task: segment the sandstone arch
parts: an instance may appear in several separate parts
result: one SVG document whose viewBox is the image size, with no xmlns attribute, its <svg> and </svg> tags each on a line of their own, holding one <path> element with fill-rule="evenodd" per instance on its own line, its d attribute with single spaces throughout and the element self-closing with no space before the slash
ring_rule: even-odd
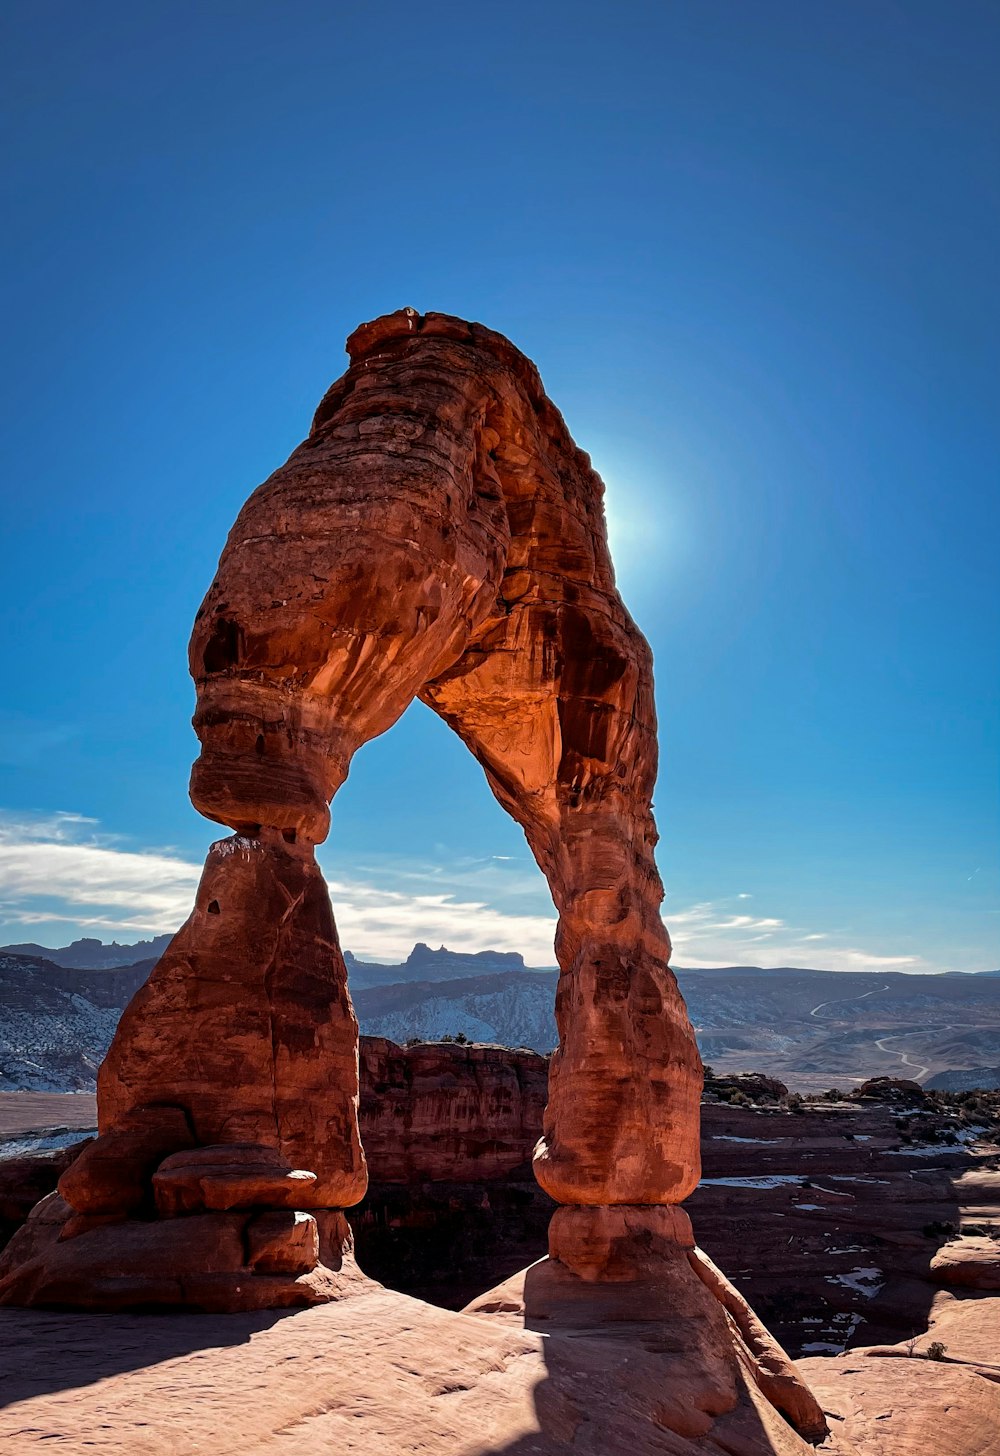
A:
<svg viewBox="0 0 1000 1456">
<path fill-rule="evenodd" d="M 603 518 L 603 486 L 544 393 L 534 367 L 501 336 L 459 320 L 405 310 L 359 329 L 348 342 L 352 367 L 320 403 L 308 441 L 247 502 L 233 530 L 191 639 L 191 665 L 198 689 L 196 725 L 204 747 L 191 779 L 195 807 L 238 830 L 261 824 L 314 843 L 326 834 L 328 808 L 358 746 L 389 727 L 417 694 L 456 729 L 483 765 L 496 797 L 523 827 L 558 908 L 560 1050 L 554 1062 L 545 1135 L 535 1162 L 540 1182 L 558 1201 L 569 1204 L 678 1203 L 698 1181 L 697 1104 L 701 1072 L 687 1018 L 667 964 L 671 948 L 658 913 L 662 890 L 652 855 L 656 835 L 649 804 L 657 765 L 651 655 L 616 591 Z"/>
</svg>

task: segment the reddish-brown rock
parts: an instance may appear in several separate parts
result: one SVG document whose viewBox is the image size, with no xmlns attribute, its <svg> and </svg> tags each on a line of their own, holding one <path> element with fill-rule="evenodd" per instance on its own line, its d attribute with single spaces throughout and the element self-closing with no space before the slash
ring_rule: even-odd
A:
<svg viewBox="0 0 1000 1456">
<path fill-rule="evenodd" d="M 11 1242 L 0 1266 L 0 1304 L 80 1308 L 104 1311 L 184 1307 L 219 1312 L 313 1305 L 373 1287 L 347 1256 L 336 1271 L 316 1261 L 316 1222 L 304 1214 L 301 1232 L 285 1233 L 283 1243 L 275 1228 L 247 1237 L 254 1221 L 247 1213 L 210 1213 L 162 1221 L 124 1220 L 90 1229 L 74 1239 L 62 1240 L 55 1216 L 35 1231 L 30 1220 Z"/>
<path fill-rule="evenodd" d="M 358 1131 L 358 1035 L 326 888 L 308 843 L 291 843 L 272 827 L 259 827 L 254 837 L 224 840 L 210 849 L 194 910 L 123 1016 L 98 1080 L 99 1136 L 59 1179 L 65 1217 L 25 1226 L 6 1251 L 0 1303 L 77 1305 L 95 1310 L 180 1304 L 217 1311 L 277 1307 L 337 1298 L 357 1284 L 350 1233 L 340 1211 L 362 1197 L 368 1179 Z M 290 1209 L 293 1223 L 281 1238 L 273 1227 L 260 1249 L 247 1256 L 243 1236 L 257 1213 Z M 305 1209 L 316 1210 L 321 1219 L 296 1218 Z"/>
<path fill-rule="evenodd" d="M 187 1114 L 178 1106 L 135 1107 L 122 1114 L 115 1128 L 89 1144 L 59 1179 L 59 1192 L 78 1213 L 97 1215 L 125 1215 L 140 1211 L 149 1201 L 149 1181 L 156 1167 L 167 1154 L 179 1148 L 190 1148 L 194 1141 Z"/>
<path fill-rule="evenodd" d="M 363 1195 L 367 1177 L 357 1124 L 358 1081 L 357 1029 L 325 884 L 308 847 L 286 844 L 277 833 L 229 839 L 211 846 L 193 912 L 126 1010 L 98 1078 L 99 1142 L 88 1152 L 98 1159 L 105 1135 L 116 1131 L 137 1107 L 164 1102 L 184 1109 L 198 1145 L 258 1143 L 272 1147 L 288 1167 L 316 1173 L 317 1181 L 304 1196 L 305 1206 L 350 1206 Z M 191 1141 L 164 1148 L 160 1157 L 189 1146 Z"/>
<path fill-rule="evenodd" d="M 293 1209 L 310 1206 L 318 1183 L 317 1175 L 311 1171 L 289 1168 L 275 1151 L 264 1145 L 246 1143 L 205 1147 L 167 1157 L 153 1175 L 152 1184 L 156 1209 L 162 1217 L 174 1217 L 197 1211 L 223 1211 L 261 1207 L 276 1209 Z"/>
<path fill-rule="evenodd" d="M 853 1354 L 831 1359 L 812 1358 L 802 1362 L 802 1370 L 832 1419 L 846 1450 L 857 1456 L 1000 1456 L 1000 1385 L 967 1368 L 919 1359 L 865 1359 Z"/>
<path fill-rule="evenodd" d="M 360 1126 L 371 1178 L 380 1183 L 418 1183 L 429 1179 L 455 1182 L 493 1180 L 528 1164 L 541 1130 L 548 1078 L 548 1059 L 536 1053 L 491 1046 L 427 1043 L 404 1047 L 380 1037 L 360 1038 L 361 1085 Z"/>
<path fill-rule="evenodd" d="M 693 1270 L 718 1300 L 732 1321 L 741 1343 L 745 1349 L 755 1382 L 769 1402 L 784 1414 L 797 1431 L 810 1440 L 818 1441 L 827 1435 L 828 1427 L 822 1408 L 799 1371 L 782 1348 L 758 1318 L 739 1292 L 701 1249 L 689 1250 L 689 1261 Z"/>
<path fill-rule="evenodd" d="M 967 1236 L 950 1241 L 937 1251 L 930 1264 L 931 1276 L 937 1283 L 990 1292 L 1000 1291 L 1000 1240 L 988 1237 Z M 1000 1325 L 998 1327 L 998 1358 L 1000 1358 Z"/>
<path fill-rule="evenodd" d="M 52 1192 L 61 1176 L 80 1154 L 83 1145 L 76 1143 L 67 1148 L 29 1153 L 0 1160 L 0 1238 L 9 1237 L 16 1227 L 23 1223 L 38 1202 Z M 535 1127 L 540 1127 L 540 1116 Z"/>
<path fill-rule="evenodd" d="M 312 852 L 330 828 L 329 806 L 358 748 L 391 726 L 418 695 L 456 731 L 480 762 L 497 800 L 521 825 L 558 908 L 557 1045 L 534 1165 L 539 1185 L 562 1205 L 550 1227 L 550 1256 L 524 1275 L 525 1316 L 598 1331 L 621 1320 L 639 1324 L 670 1358 L 656 1365 L 653 1422 L 682 1440 L 705 1437 L 720 1420 L 747 1415 L 746 1379 L 761 1393 L 760 1352 L 691 1261 L 692 1233 L 678 1205 L 698 1183 L 700 1058 L 669 962 L 651 804 L 658 752 L 650 651 L 616 591 L 602 508 L 603 485 L 544 392 L 534 366 L 503 337 L 452 317 L 404 310 L 359 328 L 347 343 L 352 366 L 322 400 L 307 441 L 246 503 L 233 528 L 190 640 L 201 753 L 191 775 L 194 807 L 236 831 L 210 850 L 194 911 L 124 1015 L 98 1081 L 99 1133 L 82 1175 L 63 1178 L 67 1201 L 86 1215 L 147 1212 L 150 1192 L 161 1218 L 89 1227 L 71 1239 L 43 1238 L 0 1284 L 0 1301 L 114 1308 L 143 1304 L 243 1309 L 337 1297 L 340 1276 L 322 1264 L 295 1276 L 337 1233 L 329 1220 L 276 1225 L 270 1209 L 343 1209 L 363 1196 L 366 1170 L 358 1135 L 357 1031 L 328 898 Z M 183 1112 L 183 1141 L 133 1148 L 133 1120 L 162 1105 Z"/>
<path fill-rule="evenodd" d="M 358 329 L 348 343 L 352 366 L 320 404 L 309 439 L 243 506 L 196 624 L 190 648 L 202 752 L 192 775 L 192 799 L 201 812 L 251 836 L 264 824 L 310 843 L 326 837 L 329 805 L 358 747 L 390 726 L 417 695 L 442 715 L 478 757 L 501 804 L 521 823 L 559 908 L 557 1020 L 561 1039 L 550 1073 L 549 1107 L 536 1160 L 538 1180 L 557 1201 L 571 1203 L 675 1203 L 684 1198 L 698 1178 L 697 1107 L 700 1072 L 693 1036 L 668 963 L 670 945 L 658 913 L 662 892 L 652 853 L 657 836 L 649 808 L 657 758 L 650 652 L 615 591 L 602 507 L 603 486 L 544 393 L 535 368 L 503 337 L 453 318 L 404 310 Z"/>
<path fill-rule="evenodd" d="M 672 1244 L 666 1228 L 657 1228 L 645 1261 L 634 1259 L 630 1270 L 618 1261 L 610 1278 L 582 1276 L 554 1257 L 544 1259 L 471 1302 L 465 1312 L 527 1330 L 545 1330 L 552 1340 L 568 1333 L 574 1341 L 590 1337 L 613 1338 L 615 1327 L 627 1327 L 630 1351 L 654 1350 L 664 1358 L 657 1411 L 657 1423 L 682 1438 L 712 1437 L 711 1450 L 741 1451 L 738 1437 L 729 1445 L 727 1426 L 738 1411 L 748 1379 L 760 1394 L 761 1401 L 781 1412 L 795 1430 L 811 1443 L 823 1439 L 828 1429 L 823 1412 L 795 1366 L 757 1320 L 741 1297 L 705 1256 L 691 1246 L 690 1230 L 678 1223 L 679 1241 Z M 628 1229 L 619 1252 L 637 1248 L 636 1231 Z M 625 1387 L 635 1389 L 642 1379 L 636 1371 L 624 1375 Z"/>
<path fill-rule="evenodd" d="M 246 1228 L 248 1262 L 255 1272 L 298 1275 L 312 1272 L 319 1261 L 319 1235 L 315 1217 L 302 1212 L 288 1211 L 261 1213 L 252 1218 Z"/>
<path fill-rule="evenodd" d="M 549 1256 L 587 1283 L 619 1283 L 653 1276 L 663 1260 L 675 1258 L 678 1249 L 693 1250 L 695 1245 L 689 1218 L 683 1210 L 673 1206 L 657 1205 L 565 1206 L 557 1208 L 549 1224 L 548 1239 Z"/>
</svg>

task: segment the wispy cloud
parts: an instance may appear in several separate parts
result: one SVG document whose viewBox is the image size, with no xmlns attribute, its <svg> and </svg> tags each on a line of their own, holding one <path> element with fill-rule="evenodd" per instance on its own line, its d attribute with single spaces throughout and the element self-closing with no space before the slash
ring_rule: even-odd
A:
<svg viewBox="0 0 1000 1456">
<path fill-rule="evenodd" d="M 342 943 L 360 957 L 393 962 L 406 956 L 417 940 L 465 951 L 492 949 L 520 951 L 529 965 L 553 965 L 554 914 L 542 879 L 528 859 L 488 855 L 415 865 L 388 855 L 347 867 L 329 847 L 321 851 Z M 121 838 L 105 833 L 97 822 L 75 812 L 18 817 L 0 812 L 0 923 L 9 927 L 66 925 L 79 932 L 135 937 L 176 929 L 189 913 L 202 866 L 168 849 L 136 849 Z M 748 914 L 746 892 L 723 899 L 676 906 L 669 897 L 664 908 L 678 966 L 705 967 L 739 964 L 798 965 L 837 970 L 931 970 L 916 956 L 883 954 L 858 947 L 842 934 L 799 929 L 777 916 Z"/>
<path fill-rule="evenodd" d="M 11 924 L 37 924 L 61 920 L 85 928 L 132 932 L 174 930 L 189 913 L 201 868 L 166 852 L 128 850 L 115 837 L 102 834 L 96 822 L 78 814 L 59 813 L 42 817 L 0 817 L 0 918 Z"/>
<path fill-rule="evenodd" d="M 779 917 L 732 912 L 729 900 L 700 902 L 691 906 L 674 908 L 669 896 L 663 909 L 674 947 L 673 963 L 695 969 L 737 965 L 798 966 L 834 970 L 894 970 L 913 971 L 933 969 L 917 956 L 887 955 L 863 949 L 829 933 L 800 930 Z M 750 897 L 741 893 L 732 899 L 743 901 Z"/>
<path fill-rule="evenodd" d="M 101 831 L 96 821 L 75 813 L 14 817 L 0 813 L 0 922 L 10 926 L 69 925 L 85 932 L 136 935 L 175 930 L 189 914 L 202 867 L 167 851 L 131 849 Z M 530 874 L 502 870 L 487 860 L 458 862 L 453 876 L 438 868 L 385 871 L 390 886 L 328 870 L 328 881 L 342 943 L 359 956 L 385 960 L 404 959 L 417 939 L 469 951 L 493 948 L 520 951 L 530 964 L 553 965 L 554 913 L 525 913 L 511 906 L 532 883 Z"/>
</svg>

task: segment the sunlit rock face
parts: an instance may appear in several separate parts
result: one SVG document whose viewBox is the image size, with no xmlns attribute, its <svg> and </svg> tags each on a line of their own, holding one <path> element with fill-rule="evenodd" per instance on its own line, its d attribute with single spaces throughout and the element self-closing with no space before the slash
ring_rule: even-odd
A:
<svg viewBox="0 0 1000 1456">
<path fill-rule="evenodd" d="M 300 1185 L 299 1207 L 346 1207 L 364 1197 L 367 1179 L 358 1126 L 358 1032 L 325 884 L 310 849 L 286 844 L 279 834 L 264 830 L 255 838 L 228 837 L 210 848 L 193 911 L 146 983 L 128 1006 L 98 1078 L 99 1128 L 110 1136 L 141 1109 L 164 1104 L 183 1109 L 195 1146 L 268 1145 L 293 1169 L 310 1173 L 312 1183 Z"/>
<path fill-rule="evenodd" d="M 697 1182 L 699 1065 L 691 1030 L 668 963 L 670 946 L 658 912 L 663 893 L 652 855 L 657 836 L 649 808 L 657 756 L 650 653 L 616 591 L 605 531 L 602 484 L 545 394 L 534 366 L 499 334 L 451 317 L 404 310 L 361 327 L 347 342 L 352 366 L 324 397 L 304 445 L 248 500 L 231 533 L 190 643 L 202 752 L 192 774 L 192 799 L 201 812 L 249 836 L 265 824 L 306 845 L 327 835 L 329 805 L 358 747 L 393 724 L 416 695 L 442 715 L 480 760 L 496 798 L 522 825 L 559 909 L 557 1018 L 560 1034 L 535 1172 L 545 1190 L 568 1204 L 660 1204 L 681 1201 Z"/>
</svg>

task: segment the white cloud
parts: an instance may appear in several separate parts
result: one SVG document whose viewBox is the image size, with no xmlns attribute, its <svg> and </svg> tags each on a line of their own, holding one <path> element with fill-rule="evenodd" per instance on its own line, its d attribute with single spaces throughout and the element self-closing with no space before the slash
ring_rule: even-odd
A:
<svg viewBox="0 0 1000 1456">
<path fill-rule="evenodd" d="M 521 952 L 528 965 L 550 966 L 555 964 L 553 947 L 555 916 L 517 914 L 497 908 L 481 900 L 456 899 L 451 894 L 408 894 L 380 889 L 363 883 L 331 880 L 329 886 L 341 942 L 359 957 L 395 961 L 404 959 L 417 940 L 469 952 L 491 949 Z"/>
<path fill-rule="evenodd" d="M 389 856 L 345 870 L 328 847 L 321 851 L 342 943 L 360 957 L 393 962 L 406 957 L 416 940 L 464 951 L 491 949 L 519 951 L 529 965 L 552 966 L 555 916 L 540 876 L 529 861 L 494 855 L 414 866 Z M 73 813 L 15 817 L 0 812 L 0 922 L 10 926 L 65 924 L 83 932 L 133 937 L 177 929 L 189 912 L 202 867 L 168 849 L 136 850 L 102 831 L 95 820 Z M 750 897 L 743 895 L 675 907 L 668 898 L 664 911 L 678 966 L 703 967 L 748 964 L 803 966 L 835 970 L 930 970 L 929 964 L 914 956 L 882 954 L 846 943 L 843 935 L 798 930 L 779 917 L 750 915 L 732 907 Z"/>
<path fill-rule="evenodd" d="M 165 851 L 134 851 L 99 831 L 96 821 L 77 814 L 60 813 L 46 816 L 13 818 L 0 813 L 0 924 L 21 925 L 68 924 L 90 933 L 105 932 L 135 936 L 175 930 L 189 914 L 202 867 Z M 454 877 L 422 870 L 397 872 L 402 883 L 415 882 L 421 889 L 393 890 L 362 880 L 331 874 L 329 886 L 342 943 L 359 956 L 394 961 L 405 957 L 418 939 L 467 951 L 493 949 L 521 951 L 529 964 L 553 965 L 554 914 L 527 914 L 497 907 L 482 895 L 457 897 L 439 886 L 441 877 L 474 888 L 488 889 L 497 878 L 507 881 L 497 898 L 510 900 L 525 888 L 527 876 L 490 869 L 487 860 L 477 872 L 468 862 L 457 866 Z M 432 878 L 438 881 L 432 893 L 423 888 Z"/>
<path fill-rule="evenodd" d="M 61 813 L 49 816 L 16 820 L 0 815 L 0 918 L 14 924 L 36 924 L 58 919 L 89 928 L 142 932 L 174 930 L 189 913 L 201 868 L 164 852 L 136 852 L 117 847 L 113 838 L 99 833 L 94 820 L 75 814 Z"/>
<path fill-rule="evenodd" d="M 673 963 L 682 967 L 715 968 L 733 965 L 796 966 L 833 970 L 929 970 L 934 969 L 916 956 L 886 956 L 846 944 L 834 945 L 830 934 L 800 931 L 776 916 L 758 917 L 730 911 L 728 901 L 701 902 L 689 907 L 674 909 L 668 896 L 663 912 L 674 946 Z M 736 900 L 748 898 L 741 894 Z"/>
</svg>

